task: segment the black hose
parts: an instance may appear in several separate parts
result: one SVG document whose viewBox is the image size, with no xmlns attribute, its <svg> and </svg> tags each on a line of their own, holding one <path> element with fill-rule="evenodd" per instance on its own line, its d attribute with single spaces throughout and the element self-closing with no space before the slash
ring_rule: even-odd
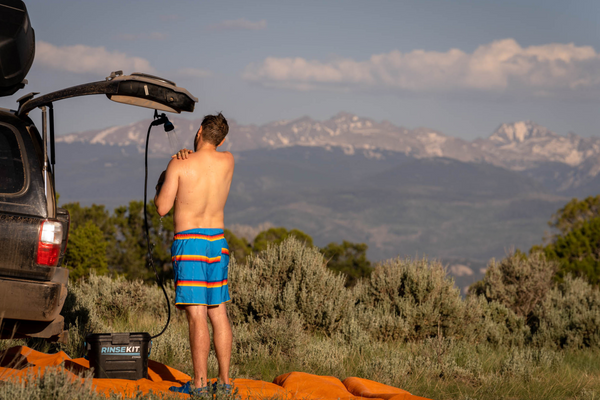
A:
<svg viewBox="0 0 600 400">
<path fill-rule="evenodd" d="M 153 267 L 157 282 L 162 289 L 166 300 L 168 311 L 168 316 L 166 324 L 160 333 L 151 337 L 151 340 L 162 335 L 166 330 L 170 322 L 171 314 L 170 302 L 163 282 L 159 277 L 158 273 L 154 264 L 152 256 L 152 247 L 150 241 L 148 221 L 147 210 L 147 194 L 148 172 L 148 148 L 150 132 L 153 125 L 151 122 L 148 130 L 145 149 L 145 173 L 144 196 L 144 221 L 147 243 L 147 264 Z"/>
</svg>

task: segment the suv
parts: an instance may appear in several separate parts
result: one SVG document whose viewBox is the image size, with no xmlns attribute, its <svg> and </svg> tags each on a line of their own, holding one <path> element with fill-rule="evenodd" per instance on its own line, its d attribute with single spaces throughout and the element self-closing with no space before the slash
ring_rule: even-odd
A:
<svg viewBox="0 0 600 400">
<path fill-rule="evenodd" d="M 174 83 L 154 76 L 138 73 L 126 77 L 118 70 L 102 81 L 75 86 L 37 97 L 35 93 L 29 93 L 18 100 L 18 110 L 0 109 L 0 319 L 2 323 L 0 338 L 17 337 L 36 337 L 65 341 L 64 319 L 60 314 L 67 294 L 68 270 L 60 266 L 66 250 L 70 220 L 68 212 L 56 205 L 54 178 L 54 142 L 53 103 L 62 99 L 95 94 L 103 94 L 113 101 L 169 112 L 193 111 L 197 99 L 186 90 L 178 87 Z M 33 62 L 35 51 L 35 38 L 24 3 L 20 0 L 0 0 L 0 97 L 12 95 L 27 84 L 25 78 Z M 41 133 L 28 116 L 29 111 L 41 108 L 43 125 Z"/>
</svg>

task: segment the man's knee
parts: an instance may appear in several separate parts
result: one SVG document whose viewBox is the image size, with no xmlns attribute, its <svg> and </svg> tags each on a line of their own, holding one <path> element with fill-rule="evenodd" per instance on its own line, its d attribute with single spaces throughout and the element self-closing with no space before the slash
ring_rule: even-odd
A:
<svg viewBox="0 0 600 400">
<path fill-rule="evenodd" d="M 228 321 L 227 309 L 226 308 L 226 303 L 222 303 L 217 306 L 214 306 L 208 307 L 207 313 L 212 322 L 213 321 L 224 321 L 224 322 Z"/>
<path fill-rule="evenodd" d="M 189 322 L 199 322 L 206 321 L 207 317 L 207 306 L 199 305 L 189 305 L 185 307 L 186 314 Z"/>
</svg>

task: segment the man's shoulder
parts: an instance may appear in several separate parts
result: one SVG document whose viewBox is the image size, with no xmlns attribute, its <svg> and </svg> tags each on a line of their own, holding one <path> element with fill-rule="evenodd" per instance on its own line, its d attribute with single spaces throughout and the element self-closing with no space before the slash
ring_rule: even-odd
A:
<svg viewBox="0 0 600 400">
<path fill-rule="evenodd" d="M 234 157 L 232 153 L 227 151 L 220 151 L 219 154 L 221 154 L 223 158 L 230 162 L 234 162 Z"/>
<path fill-rule="evenodd" d="M 184 168 L 186 160 L 182 160 L 175 158 L 174 158 L 169 161 L 167 168 L 168 171 L 172 171 L 174 172 L 178 171 L 183 168 Z"/>
</svg>

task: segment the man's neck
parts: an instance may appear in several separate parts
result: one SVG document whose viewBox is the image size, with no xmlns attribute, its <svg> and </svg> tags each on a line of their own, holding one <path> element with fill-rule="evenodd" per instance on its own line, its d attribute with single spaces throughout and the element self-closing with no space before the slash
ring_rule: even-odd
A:
<svg viewBox="0 0 600 400">
<path fill-rule="evenodd" d="M 216 151 L 217 146 L 214 145 L 209 143 L 203 142 L 204 143 L 199 143 L 196 149 L 195 150 L 196 152 L 201 151 Z"/>
</svg>

